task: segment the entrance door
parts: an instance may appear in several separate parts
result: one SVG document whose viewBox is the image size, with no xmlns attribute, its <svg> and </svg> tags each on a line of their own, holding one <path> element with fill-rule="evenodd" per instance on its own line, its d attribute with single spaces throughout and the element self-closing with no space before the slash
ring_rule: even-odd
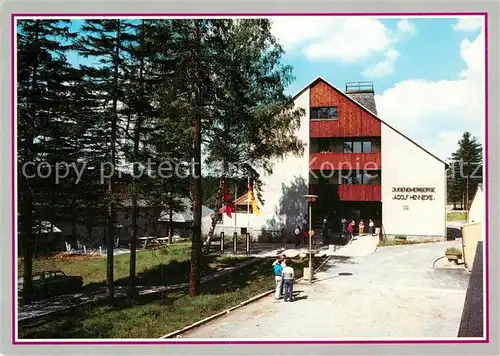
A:
<svg viewBox="0 0 500 356">
<path fill-rule="evenodd" d="M 353 215 L 353 219 L 355 220 L 356 224 L 358 224 L 361 218 L 361 211 L 359 210 L 354 210 L 352 211 Z"/>
</svg>

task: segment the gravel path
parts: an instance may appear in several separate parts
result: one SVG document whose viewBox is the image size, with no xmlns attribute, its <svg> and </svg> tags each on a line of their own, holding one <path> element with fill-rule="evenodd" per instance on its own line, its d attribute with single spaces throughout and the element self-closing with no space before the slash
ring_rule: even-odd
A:
<svg viewBox="0 0 500 356">
<path fill-rule="evenodd" d="M 292 338 L 296 339 L 311 338 L 333 339 L 340 338 L 453 338 L 457 336 L 469 276 L 464 269 L 443 269 L 431 267 L 434 260 L 443 255 L 446 248 L 458 244 L 453 241 L 413 245 L 384 247 L 367 256 L 349 258 L 332 256 L 324 272 L 317 273 L 318 282 L 310 285 L 305 282 L 296 285 L 297 297 L 293 303 L 283 303 L 270 296 L 187 333 L 181 336 L 185 338 Z"/>
</svg>

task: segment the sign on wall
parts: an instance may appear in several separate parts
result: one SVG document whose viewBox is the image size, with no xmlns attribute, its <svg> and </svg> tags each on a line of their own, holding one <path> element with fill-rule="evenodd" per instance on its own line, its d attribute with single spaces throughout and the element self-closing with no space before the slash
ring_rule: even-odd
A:
<svg viewBox="0 0 500 356">
<path fill-rule="evenodd" d="M 393 200 L 399 200 L 430 201 L 435 200 L 434 196 L 435 194 L 435 187 L 392 187 L 392 193 L 394 193 Z"/>
</svg>

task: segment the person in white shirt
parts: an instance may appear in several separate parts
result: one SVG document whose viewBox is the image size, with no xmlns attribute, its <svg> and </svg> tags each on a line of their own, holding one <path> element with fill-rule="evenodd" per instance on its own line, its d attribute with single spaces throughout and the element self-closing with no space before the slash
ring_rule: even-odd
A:
<svg viewBox="0 0 500 356">
<path fill-rule="evenodd" d="M 374 235 L 375 233 L 375 225 L 372 219 L 370 219 L 369 222 L 369 234 Z"/>
<path fill-rule="evenodd" d="M 290 302 L 292 301 L 293 289 L 294 279 L 295 277 L 293 268 L 290 266 L 286 266 L 285 268 L 284 266 L 282 273 L 285 291 L 284 298 L 285 303 L 286 301 Z"/>
</svg>

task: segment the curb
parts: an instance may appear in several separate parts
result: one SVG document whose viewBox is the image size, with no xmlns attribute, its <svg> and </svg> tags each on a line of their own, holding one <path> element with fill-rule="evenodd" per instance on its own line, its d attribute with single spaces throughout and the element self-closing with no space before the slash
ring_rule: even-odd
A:
<svg viewBox="0 0 500 356">
<path fill-rule="evenodd" d="M 275 289 L 273 289 L 262 293 L 249 299 L 244 301 L 237 305 L 227 309 L 223 311 L 213 315 L 180 329 L 165 335 L 158 339 L 163 339 L 172 338 L 177 336 L 220 317 L 221 317 L 233 311 L 251 303 L 261 299 L 275 292 Z M 316 272 L 326 264 L 332 256 L 329 256 L 313 271 Z M 298 279 L 295 281 L 298 282 L 304 279 L 304 277 L 302 277 Z"/>
<path fill-rule="evenodd" d="M 440 257 L 435 259 L 432 263 L 431 268 L 434 268 L 436 262 L 440 260 L 441 259 L 445 258 L 447 256 L 442 256 Z"/>
</svg>

